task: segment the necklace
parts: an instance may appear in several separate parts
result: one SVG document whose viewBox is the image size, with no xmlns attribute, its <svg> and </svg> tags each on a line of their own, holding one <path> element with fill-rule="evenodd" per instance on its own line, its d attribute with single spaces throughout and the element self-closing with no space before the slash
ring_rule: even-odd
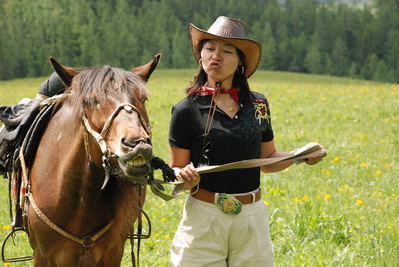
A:
<svg viewBox="0 0 399 267">
<path fill-rule="evenodd" d="M 227 114 L 227 112 L 230 113 L 234 113 L 236 109 L 234 106 L 234 103 L 236 102 L 229 104 L 219 99 L 217 101 L 217 105 L 223 109 L 224 109 Z"/>
</svg>

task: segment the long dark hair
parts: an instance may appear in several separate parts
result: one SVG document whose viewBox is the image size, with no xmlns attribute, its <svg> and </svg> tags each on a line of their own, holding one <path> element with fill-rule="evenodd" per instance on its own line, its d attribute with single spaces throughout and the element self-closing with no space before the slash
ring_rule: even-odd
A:
<svg viewBox="0 0 399 267">
<path fill-rule="evenodd" d="M 245 74 L 245 70 L 247 66 L 244 53 L 236 47 L 236 49 L 239 57 L 244 71 L 242 71 L 239 67 L 234 74 L 233 81 L 233 87 L 236 87 L 240 89 L 240 95 L 245 99 L 250 99 L 250 89 Z M 199 66 L 199 71 L 194 77 L 193 81 L 186 89 L 187 96 L 193 92 L 198 89 L 202 86 L 207 83 L 207 75 L 202 66 Z M 200 52 L 203 46 L 209 39 L 206 39 L 201 41 L 198 46 Z"/>
</svg>

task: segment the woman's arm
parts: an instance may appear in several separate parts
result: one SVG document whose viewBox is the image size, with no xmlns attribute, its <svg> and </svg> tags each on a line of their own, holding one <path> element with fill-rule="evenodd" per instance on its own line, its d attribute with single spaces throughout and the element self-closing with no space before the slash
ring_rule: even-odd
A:
<svg viewBox="0 0 399 267">
<path fill-rule="evenodd" d="M 266 142 L 262 142 L 261 147 L 261 158 L 269 158 L 282 157 L 291 156 L 291 152 L 277 152 L 276 149 L 275 144 L 273 139 L 272 141 Z M 267 173 L 277 172 L 285 169 L 291 166 L 294 162 L 295 161 L 289 160 L 285 161 L 284 161 L 269 165 L 262 166 L 261 169 L 262 172 Z"/>
<path fill-rule="evenodd" d="M 191 151 L 187 149 L 178 148 L 170 145 L 170 166 L 175 170 L 175 174 L 185 180 L 184 191 L 192 188 L 199 184 L 200 180 L 200 175 L 196 171 L 196 170 L 192 164 L 190 164 L 190 159 Z"/>
<path fill-rule="evenodd" d="M 276 149 L 275 144 L 273 139 L 272 141 L 268 142 L 262 142 L 261 147 L 261 158 L 269 158 L 282 157 L 291 156 L 293 152 L 277 152 Z M 261 169 L 262 172 L 267 173 L 277 172 L 285 169 L 292 165 L 295 162 L 292 160 L 288 160 L 280 162 L 274 164 L 262 166 Z M 322 160 L 327 154 L 325 149 L 323 147 L 324 151 L 324 156 L 314 157 L 305 159 L 304 162 L 309 165 L 313 165 L 316 164 Z"/>
</svg>

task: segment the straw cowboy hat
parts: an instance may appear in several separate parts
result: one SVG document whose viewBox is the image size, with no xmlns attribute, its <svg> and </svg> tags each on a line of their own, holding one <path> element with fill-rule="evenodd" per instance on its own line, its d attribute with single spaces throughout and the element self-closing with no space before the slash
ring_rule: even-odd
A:
<svg viewBox="0 0 399 267">
<path fill-rule="evenodd" d="M 227 42 L 243 52 L 245 56 L 246 63 L 245 70 L 245 76 L 248 78 L 254 73 L 258 66 L 261 58 L 261 44 L 254 40 L 245 37 L 246 35 L 246 24 L 239 20 L 223 16 L 219 16 L 207 31 L 202 30 L 190 23 L 190 36 L 191 44 L 195 58 L 198 62 L 201 58 L 200 53 L 200 49 L 199 45 L 202 40 L 208 39 L 221 40 Z"/>
</svg>

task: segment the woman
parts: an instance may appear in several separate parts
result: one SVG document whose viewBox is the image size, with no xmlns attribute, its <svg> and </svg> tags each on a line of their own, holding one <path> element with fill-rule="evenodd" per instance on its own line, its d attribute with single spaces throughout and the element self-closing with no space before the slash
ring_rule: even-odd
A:
<svg viewBox="0 0 399 267">
<path fill-rule="evenodd" d="M 184 189 L 192 191 L 186 201 L 182 219 L 173 241 L 171 252 L 171 266 L 273 266 L 273 248 L 270 237 L 268 217 L 266 207 L 261 199 L 260 182 L 260 170 L 266 173 L 280 171 L 292 165 L 294 161 L 286 161 L 256 168 L 230 170 L 199 175 L 194 166 L 207 165 L 217 165 L 249 159 L 289 156 L 292 152 L 277 152 L 275 147 L 269 107 L 267 100 L 263 95 L 250 91 L 247 79 L 255 72 L 261 57 L 261 45 L 256 41 L 245 37 L 246 26 L 242 21 L 220 16 L 206 32 L 190 24 L 190 35 L 192 48 L 200 69 L 192 84 L 186 89 L 187 97 L 173 107 L 169 134 L 170 150 L 170 164 L 178 175 L 185 180 Z M 307 164 L 312 165 L 321 161 L 322 157 L 306 159 Z M 233 210 L 227 206 L 233 204 Z"/>
</svg>

